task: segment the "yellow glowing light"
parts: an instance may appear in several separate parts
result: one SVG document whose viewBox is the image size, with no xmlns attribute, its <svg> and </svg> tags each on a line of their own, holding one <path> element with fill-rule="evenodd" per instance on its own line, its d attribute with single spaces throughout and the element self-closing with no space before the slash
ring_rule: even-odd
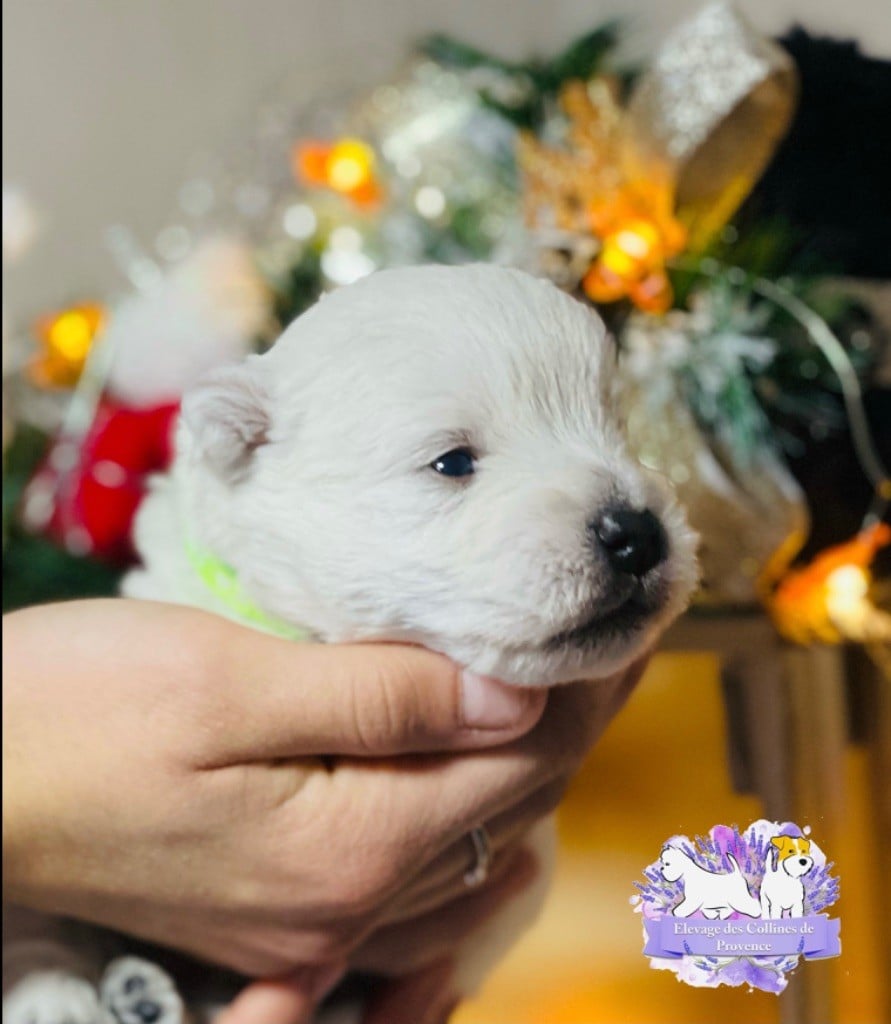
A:
<svg viewBox="0 0 891 1024">
<path fill-rule="evenodd" d="M 599 260 L 605 270 L 619 278 L 627 281 L 637 274 L 639 263 L 638 259 L 629 254 L 628 250 L 620 244 L 618 236 L 610 236 L 604 241 Z"/>
<path fill-rule="evenodd" d="M 582 282 L 585 291 L 594 302 L 612 302 L 627 297 L 642 311 L 654 314 L 665 313 L 670 307 L 674 296 L 664 267 L 666 258 L 677 253 L 684 244 L 683 228 L 670 217 L 660 217 L 641 212 L 646 205 L 639 196 L 619 195 L 610 203 L 603 202 L 591 206 L 587 214 L 591 230 L 601 241 L 601 249 L 590 270 Z"/>
<path fill-rule="evenodd" d="M 366 176 L 366 169 L 362 164 L 350 157 L 343 157 L 331 162 L 328 173 L 329 183 L 336 191 L 348 192 L 359 186 Z"/>
<path fill-rule="evenodd" d="M 830 573 L 826 579 L 827 601 L 839 608 L 848 607 L 862 600 L 869 591 L 869 575 L 864 569 L 852 565 L 839 567 Z"/>
<path fill-rule="evenodd" d="M 83 304 L 42 317 L 35 326 L 35 332 L 42 345 L 42 352 L 29 364 L 30 377 L 41 386 L 58 387 L 69 387 L 74 385 L 79 377 L 94 342 L 103 324 L 105 316 L 104 308 L 96 304 Z"/>
<path fill-rule="evenodd" d="M 657 252 L 659 248 L 659 236 L 655 227 L 649 222 L 639 220 L 631 223 L 615 233 L 613 240 L 614 244 L 631 258 L 638 262 L 642 262 L 652 258 Z"/>
<path fill-rule="evenodd" d="M 381 190 L 375 174 L 376 163 L 373 149 L 360 139 L 344 138 L 332 143 L 305 141 L 295 145 L 293 160 L 295 175 L 306 184 L 327 187 L 347 197 L 359 205 L 370 205 L 380 200 Z"/>
<path fill-rule="evenodd" d="M 870 600 L 871 575 L 868 569 L 879 550 L 891 543 L 891 527 L 880 522 L 864 530 L 851 540 L 820 553 L 810 564 L 789 573 L 780 583 L 769 600 L 769 610 L 780 632 L 789 639 L 800 643 L 819 642 L 836 643 L 846 639 L 864 640 L 891 639 L 891 617 Z"/>
<path fill-rule="evenodd" d="M 597 304 L 628 299 L 641 310 L 657 315 L 670 309 L 674 298 L 666 270 L 666 260 L 682 252 L 687 243 L 686 231 L 674 212 L 674 198 L 660 173 L 647 176 L 631 171 L 624 160 L 626 128 L 618 83 L 603 78 L 594 82 L 568 81 L 561 93 L 561 104 L 568 117 L 567 148 L 550 147 L 529 133 L 520 134 L 519 161 L 523 176 L 524 202 L 527 223 L 534 228 L 545 222 L 567 232 L 593 236 L 601 245 L 581 283 L 584 291 Z"/>
<path fill-rule="evenodd" d="M 73 310 L 59 315 L 48 328 L 47 336 L 49 345 L 64 358 L 72 361 L 83 360 L 88 352 L 94 335 L 93 326 L 87 316 L 80 310 Z"/>
<path fill-rule="evenodd" d="M 367 181 L 371 174 L 373 163 L 373 155 L 368 147 L 361 143 L 353 141 L 344 141 L 335 146 L 328 163 L 327 174 L 330 186 L 338 191 L 345 192 L 353 191 Z"/>
</svg>

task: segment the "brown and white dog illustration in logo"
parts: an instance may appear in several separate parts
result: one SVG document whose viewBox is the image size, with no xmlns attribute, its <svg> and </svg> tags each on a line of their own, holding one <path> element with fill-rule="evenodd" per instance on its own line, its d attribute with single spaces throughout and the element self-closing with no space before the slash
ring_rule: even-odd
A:
<svg viewBox="0 0 891 1024">
<path fill-rule="evenodd" d="M 810 854 L 811 841 L 804 837 L 776 836 L 771 839 L 771 847 L 765 865 L 765 872 L 760 891 L 761 914 L 763 918 L 799 917 L 804 917 L 804 887 L 801 879 L 813 869 L 814 861 Z"/>
</svg>

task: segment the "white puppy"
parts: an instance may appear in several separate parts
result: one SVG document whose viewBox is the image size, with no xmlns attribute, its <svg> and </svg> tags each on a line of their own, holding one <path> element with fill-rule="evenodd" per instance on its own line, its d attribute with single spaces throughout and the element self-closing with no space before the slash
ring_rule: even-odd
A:
<svg viewBox="0 0 891 1024">
<path fill-rule="evenodd" d="M 518 685 L 539 686 L 611 674 L 637 658 L 687 603 L 696 581 L 695 539 L 663 479 L 642 469 L 627 451 L 613 401 L 615 355 L 598 316 L 548 283 L 506 268 L 413 268 L 381 272 L 324 298 L 288 328 L 270 352 L 218 373 L 185 398 L 173 471 L 157 482 L 138 515 L 136 539 L 145 567 L 127 577 L 126 595 L 199 605 L 259 626 L 330 641 L 384 638 L 421 643 L 472 669 Z M 462 959 L 456 985 L 467 994 L 515 935 L 518 925 L 501 919 L 488 925 Z M 541 901 L 544 882 L 526 903 L 515 901 L 507 916 L 526 919 Z"/>
<path fill-rule="evenodd" d="M 734 911 L 750 917 L 759 917 L 761 912 L 759 901 L 750 892 L 736 860 L 730 853 L 726 855 L 732 866 L 731 872 L 711 872 L 696 864 L 691 857 L 678 847 L 669 845 L 662 850 L 660 861 L 660 872 L 668 882 L 683 881 L 684 899 L 672 909 L 673 916 L 687 918 L 699 910 L 706 919 L 728 919 Z"/>
</svg>

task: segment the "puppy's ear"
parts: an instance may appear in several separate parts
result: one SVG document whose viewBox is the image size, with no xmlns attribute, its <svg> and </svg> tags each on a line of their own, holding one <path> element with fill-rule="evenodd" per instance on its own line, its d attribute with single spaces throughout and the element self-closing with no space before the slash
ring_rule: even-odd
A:
<svg viewBox="0 0 891 1024">
<path fill-rule="evenodd" d="M 786 837 L 782 836 L 774 836 L 770 841 L 777 849 L 781 850 L 785 845 L 786 841 Z"/>
<path fill-rule="evenodd" d="M 185 396 L 180 415 L 193 440 L 195 454 L 224 482 L 234 484 L 244 478 L 249 471 L 254 452 L 267 442 L 269 425 L 269 399 L 250 361 L 242 364 L 216 370 Z"/>
</svg>

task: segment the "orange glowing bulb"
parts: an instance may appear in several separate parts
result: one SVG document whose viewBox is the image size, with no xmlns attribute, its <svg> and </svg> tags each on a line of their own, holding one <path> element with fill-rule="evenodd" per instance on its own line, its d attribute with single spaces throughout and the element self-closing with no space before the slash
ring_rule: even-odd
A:
<svg viewBox="0 0 891 1024">
<path fill-rule="evenodd" d="M 640 264 L 646 263 L 658 256 L 661 248 L 659 233 L 653 223 L 639 219 L 626 224 L 612 236 L 613 244 L 631 259 Z"/>
<path fill-rule="evenodd" d="M 337 191 L 348 193 L 358 188 L 367 182 L 371 176 L 374 164 L 374 153 L 364 142 L 353 139 L 344 139 L 337 143 L 332 149 L 327 166 L 328 185 Z"/>
<path fill-rule="evenodd" d="M 371 205 L 380 199 L 381 189 L 375 174 L 375 156 L 372 148 L 359 139 L 345 138 L 332 144 L 310 141 L 296 144 L 293 155 L 294 174 L 306 184 L 327 187 L 347 197 L 358 205 Z"/>
<path fill-rule="evenodd" d="M 639 271 L 639 261 L 625 250 L 618 242 L 617 235 L 613 234 L 606 237 L 603 242 L 603 246 L 598 261 L 604 270 L 617 278 L 628 281 L 634 277 Z"/>
<path fill-rule="evenodd" d="M 326 170 L 331 150 L 330 145 L 314 142 L 304 142 L 295 146 L 293 153 L 293 169 L 295 176 L 310 184 L 317 185 L 326 185 Z"/>
<path fill-rule="evenodd" d="M 79 377 L 96 337 L 104 324 L 105 314 L 104 308 L 96 304 L 82 304 L 41 318 L 35 326 L 35 332 L 43 347 L 42 353 L 33 360 L 29 368 L 29 372 L 33 380 L 42 386 L 59 387 L 69 387 L 74 385 Z"/>
<path fill-rule="evenodd" d="M 882 522 L 864 530 L 850 541 L 835 546 L 817 555 L 809 565 L 791 572 L 782 580 L 770 600 L 769 609 L 778 628 L 783 635 L 797 642 L 808 642 L 814 638 L 831 643 L 836 642 L 868 620 L 872 631 L 891 630 L 891 619 L 873 609 L 868 600 L 870 581 L 869 567 L 878 551 L 891 543 L 891 527 Z"/>
</svg>

